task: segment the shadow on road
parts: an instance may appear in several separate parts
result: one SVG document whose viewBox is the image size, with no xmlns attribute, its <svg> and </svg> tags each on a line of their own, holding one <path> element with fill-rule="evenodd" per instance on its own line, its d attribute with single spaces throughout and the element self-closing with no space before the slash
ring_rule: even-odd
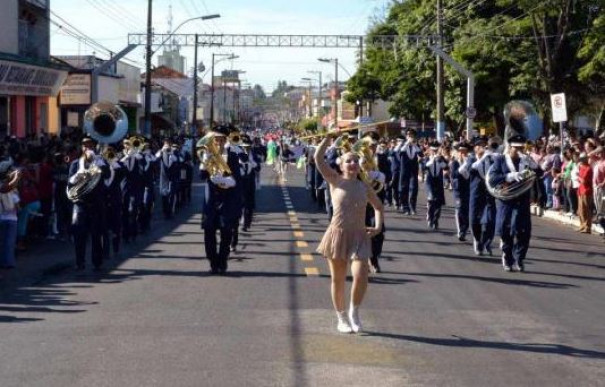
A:
<svg viewBox="0 0 605 387">
<path fill-rule="evenodd" d="M 388 333 L 365 331 L 365 335 L 369 336 L 380 337 L 397 340 L 401 340 L 432 345 L 466 348 L 481 348 L 546 354 L 561 355 L 573 357 L 595 359 L 605 359 L 605 352 L 581 349 L 571 346 L 560 344 L 536 343 L 514 343 L 476 340 L 453 335 L 452 338 L 437 338 L 407 335 L 401 335 Z"/>
</svg>

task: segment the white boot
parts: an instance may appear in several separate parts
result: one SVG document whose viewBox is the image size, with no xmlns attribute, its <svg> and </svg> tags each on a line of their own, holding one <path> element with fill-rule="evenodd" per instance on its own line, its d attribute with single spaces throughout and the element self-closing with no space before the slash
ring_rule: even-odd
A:
<svg viewBox="0 0 605 387">
<path fill-rule="evenodd" d="M 338 321 L 337 326 L 337 330 L 341 333 L 352 333 L 352 329 L 345 311 L 339 311 L 341 312 L 337 312 L 337 317 Z"/>
<path fill-rule="evenodd" d="M 349 319 L 352 331 L 355 333 L 358 333 L 362 331 L 362 325 L 359 317 L 359 313 L 358 306 L 353 306 L 355 305 L 351 304 L 349 310 Z"/>
</svg>

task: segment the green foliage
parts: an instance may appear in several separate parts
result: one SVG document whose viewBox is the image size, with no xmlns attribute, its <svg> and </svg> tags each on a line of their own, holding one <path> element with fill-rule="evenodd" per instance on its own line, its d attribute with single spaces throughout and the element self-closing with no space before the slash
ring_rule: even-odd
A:
<svg viewBox="0 0 605 387">
<path fill-rule="evenodd" d="M 296 130 L 300 133 L 305 133 L 316 132 L 319 126 L 319 124 L 318 119 L 314 118 L 307 118 L 307 119 L 300 120 L 296 126 Z"/>
<path fill-rule="evenodd" d="M 605 0 L 494 0 L 463 2 L 459 0 L 444 0 L 444 50 L 476 76 L 475 105 L 478 112 L 477 120 L 485 122 L 491 121 L 502 131 L 502 107 L 513 98 L 531 100 L 545 117 L 545 122 L 549 125 L 550 93 L 565 92 L 568 97 L 568 111 L 570 116 L 594 106 L 601 112 L 605 98 Z M 416 120 L 426 120 L 435 116 L 436 98 L 435 88 L 436 76 L 435 55 L 425 46 L 417 46 L 401 39 L 390 49 L 368 46 L 358 72 L 349 80 L 350 100 L 383 98 L 392 102 L 391 114 Z M 386 17 L 371 28 L 367 35 L 411 35 L 436 33 L 435 0 L 409 0 L 402 2 L 393 2 Z M 466 80 L 449 65 L 445 65 L 445 89 L 446 120 L 449 128 L 455 130 L 463 126 L 466 100 Z"/>
</svg>

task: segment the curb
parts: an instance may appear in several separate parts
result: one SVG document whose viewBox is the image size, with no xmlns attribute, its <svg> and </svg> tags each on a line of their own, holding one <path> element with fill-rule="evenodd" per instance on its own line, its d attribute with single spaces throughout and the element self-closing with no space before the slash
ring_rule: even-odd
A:
<svg viewBox="0 0 605 387">
<path fill-rule="evenodd" d="M 531 206 L 530 210 L 532 215 L 552 220 L 557 221 L 562 224 L 567 226 L 579 228 L 580 224 L 579 218 L 574 215 L 567 215 L 554 210 L 545 210 L 539 207 L 535 206 Z M 600 225 L 592 223 L 592 233 L 598 235 L 602 235 L 605 231 Z"/>
</svg>

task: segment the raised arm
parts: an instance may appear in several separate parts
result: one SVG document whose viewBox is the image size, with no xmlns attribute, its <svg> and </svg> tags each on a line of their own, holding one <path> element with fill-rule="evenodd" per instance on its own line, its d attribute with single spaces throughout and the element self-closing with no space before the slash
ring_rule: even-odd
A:
<svg viewBox="0 0 605 387">
<path fill-rule="evenodd" d="M 329 138 L 327 135 L 320 144 L 315 153 L 314 158 L 317 168 L 326 181 L 331 184 L 336 184 L 339 178 L 338 173 L 327 164 L 324 158 L 328 146 Z"/>
</svg>

